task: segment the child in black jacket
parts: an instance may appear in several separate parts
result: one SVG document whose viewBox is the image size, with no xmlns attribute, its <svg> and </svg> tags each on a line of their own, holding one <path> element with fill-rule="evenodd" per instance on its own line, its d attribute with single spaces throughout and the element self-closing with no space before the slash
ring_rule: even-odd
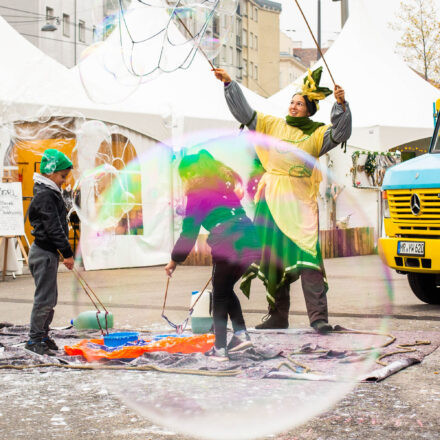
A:
<svg viewBox="0 0 440 440">
<path fill-rule="evenodd" d="M 233 289 L 235 284 L 251 264 L 260 259 L 260 246 L 254 226 L 242 207 L 237 189 L 241 184 L 241 179 L 233 170 L 215 159 L 204 149 L 197 154 L 185 156 L 179 166 L 179 173 L 184 185 L 187 200 L 185 217 L 183 221 L 182 232 L 173 249 L 170 261 L 165 269 L 168 276 L 172 275 L 178 263 L 183 262 L 189 254 L 195 243 L 201 227 L 202 226 L 210 232 L 208 239 L 213 261 L 213 313 L 215 340 L 215 347 L 205 354 L 221 361 L 228 360 L 227 354 L 252 346 L 245 324 L 240 303 Z M 234 335 L 227 347 L 226 332 L 228 315 L 231 319 Z"/>
<path fill-rule="evenodd" d="M 61 192 L 61 187 L 65 182 L 73 164 L 66 155 L 55 149 L 47 149 L 43 155 L 40 166 L 40 174 L 34 173 L 34 195 L 29 208 L 29 218 L 35 239 L 30 249 L 29 256 L 29 267 L 36 286 L 33 307 L 31 317 L 29 339 L 25 345 L 26 349 L 41 355 L 54 355 L 53 350 L 58 350 L 56 343 L 49 336 L 49 327 L 53 318 L 58 295 L 57 286 L 57 276 L 60 252 L 64 258 L 64 264 L 69 270 L 73 269 L 74 262 L 73 253 L 68 238 L 67 212 Z"/>
</svg>

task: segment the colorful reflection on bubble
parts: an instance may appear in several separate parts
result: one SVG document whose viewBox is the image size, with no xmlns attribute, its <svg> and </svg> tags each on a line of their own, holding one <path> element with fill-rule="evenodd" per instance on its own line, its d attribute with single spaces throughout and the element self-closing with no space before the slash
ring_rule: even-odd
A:
<svg viewBox="0 0 440 440">
<path fill-rule="evenodd" d="M 110 376 L 99 372 L 99 377 L 105 387 L 121 398 L 124 403 L 149 419 L 181 433 L 201 438 L 216 439 L 248 439 L 273 434 L 303 423 L 312 417 L 326 410 L 350 391 L 362 376 L 375 368 L 375 348 L 387 343 L 387 337 L 380 333 L 386 331 L 386 322 L 379 314 L 364 318 L 360 324 L 367 332 L 333 334 L 324 337 L 306 329 L 299 328 L 296 319 L 288 333 L 278 335 L 261 333 L 250 334 L 257 352 L 252 359 L 238 359 L 227 367 L 239 371 L 234 377 L 208 377 L 174 374 L 119 372 Z M 145 227 L 169 211 L 163 204 L 161 210 L 154 210 L 162 198 L 172 196 L 172 210 L 175 233 L 174 240 L 179 236 L 182 219 L 188 216 L 188 188 L 200 198 L 200 206 L 213 205 L 231 209 L 236 207 L 225 203 L 217 203 L 217 197 L 234 193 L 238 202 L 251 219 L 255 218 L 255 195 L 259 193 L 265 178 L 262 163 L 278 164 L 286 179 L 294 180 L 298 188 L 309 196 L 313 195 L 319 208 L 319 220 L 322 228 L 326 228 L 325 204 L 331 193 L 329 187 L 342 184 L 325 166 L 325 161 L 318 161 L 290 144 L 256 133 L 209 132 L 187 136 L 172 142 L 182 147 L 172 153 L 165 144 L 153 151 L 142 154 L 138 159 L 140 169 L 171 176 L 167 183 L 172 185 L 172 191 L 151 182 L 160 174 L 155 174 L 148 184 L 142 183 L 136 190 L 149 195 L 148 216 L 144 217 Z M 389 272 L 385 269 L 375 277 L 380 281 L 380 288 L 366 297 L 356 297 L 356 307 L 373 306 L 385 315 L 389 310 L 392 293 L 389 281 Z M 352 212 L 351 223 L 354 227 L 365 225 L 369 221 L 363 205 L 347 191 L 338 201 L 340 210 Z M 204 150 L 217 162 L 214 175 L 208 173 L 201 176 L 190 167 L 183 167 L 182 163 L 193 163 L 192 156 L 199 156 Z M 219 371 L 202 355 L 180 355 L 178 361 L 196 371 Z M 306 235 L 311 222 L 299 199 L 298 210 L 303 221 L 296 225 L 299 234 Z M 280 209 L 286 209 L 296 199 L 284 188 L 279 188 Z M 350 277 L 365 282 L 364 268 L 350 266 Z M 274 351 L 284 351 L 284 357 L 263 361 L 257 355 Z M 262 291 L 258 284 L 252 284 L 251 296 Z M 158 312 L 157 322 L 146 325 L 160 325 L 161 320 Z M 172 363 L 174 358 L 170 356 L 166 362 Z M 349 289 L 339 282 L 339 288 Z M 246 308 L 244 296 L 239 295 Z M 116 189 L 120 183 L 112 182 Z M 285 256 L 279 255 L 280 263 Z"/>
</svg>

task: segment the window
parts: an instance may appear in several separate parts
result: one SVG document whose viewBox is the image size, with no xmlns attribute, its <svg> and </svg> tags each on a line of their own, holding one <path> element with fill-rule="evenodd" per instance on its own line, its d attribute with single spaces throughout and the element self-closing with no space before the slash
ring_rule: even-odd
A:
<svg viewBox="0 0 440 440">
<path fill-rule="evenodd" d="M 243 46 L 247 46 L 247 30 L 243 28 L 243 34 L 242 32 L 243 40 Z"/>
<path fill-rule="evenodd" d="M 47 23 L 53 23 L 54 13 L 54 9 L 49 7 L 46 7 L 46 19 Z"/>
<path fill-rule="evenodd" d="M 252 77 L 253 75 L 254 70 L 252 69 L 254 69 L 253 62 L 250 62 L 249 69 L 249 76 Z"/>
<path fill-rule="evenodd" d="M 242 78 L 242 62 L 241 51 L 238 49 L 236 49 L 236 63 L 237 69 L 238 75 L 237 73 L 237 78 L 240 79 Z"/>
<path fill-rule="evenodd" d="M 247 76 L 247 60 L 245 59 L 243 59 L 243 67 L 242 72 L 243 70 L 243 76 Z"/>
<path fill-rule="evenodd" d="M 83 20 L 79 20 L 78 27 L 78 37 L 80 42 L 85 42 L 86 40 L 86 30 L 85 23 Z"/>
<path fill-rule="evenodd" d="M 258 10 L 256 7 L 254 10 L 254 19 L 257 23 L 258 21 Z"/>
<path fill-rule="evenodd" d="M 258 67 L 256 64 L 254 67 L 254 77 L 257 81 L 258 79 Z"/>
<path fill-rule="evenodd" d="M 221 61 L 223 64 L 226 63 L 226 47 L 227 46 L 223 45 L 221 51 Z"/>
<path fill-rule="evenodd" d="M 234 65 L 234 59 L 233 48 L 231 47 L 229 47 L 230 57 L 229 63 L 232 65 Z"/>
<path fill-rule="evenodd" d="M 98 40 L 98 32 L 96 26 L 93 26 L 92 30 L 93 36 L 93 42 L 97 42 Z"/>
<path fill-rule="evenodd" d="M 136 151 L 129 139 L 121 134 L 111 134 L 111 140 L 102 142 L 95 160 L 95 166 L 110 165 L 118 170 L 118 178 L 111 174 L 105 176 L 98 181 L 96 191 L 99 194 L 104 194 L 108 195 L 105 201 L 105 211 L 111 217 L 120 219 L 117 225 L 109 227 L 107 231 L 112 231 L 116 235 L 143 235 L 143 216 L 142 205 L 141 182 L 141 175 L 140 162 L 137 156 Z M 98 210 L 102 205 L 100 198 L 96 198 L 96 203 Z M 127 190 L 123 191 L 114 189 L 122 185 Z M 126 211 L 128 206 L 130 206 L 130 210 Z"/>
<path fill-rule="evenodd" d="M 253 19 L 253 7 L 250 2 L 248 4 L 249 14 L 248 14 L 250 19 Z"/>
<path fill-rule="evenodd" d="M 68 37 L 70 37 L 70 16 L 67 14 L 63 14 L 63 23 L 62 21 L 63 36 Z"/>
<path fill-rule="evenodd" d="M 254 36 L 252 32 L 250 33 L 249 42 L 249 48 L 252 48 L 253 46 L 253 42 Z"/>
<path fill-rule="evenodd" d="M 258 38 L 255 34 L 254 47 L 254 49 L 258 50 Z"/>
</svg>

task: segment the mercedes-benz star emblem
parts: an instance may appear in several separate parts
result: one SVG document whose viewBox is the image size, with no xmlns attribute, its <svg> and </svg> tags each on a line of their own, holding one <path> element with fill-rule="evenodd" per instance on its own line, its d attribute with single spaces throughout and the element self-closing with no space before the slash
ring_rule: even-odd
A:
<svg viewBox="0 0 440 440">
<path fill-rule="evenodd" d="M 414 193 L 415 194 L 412 194 L 410 202 L 411 212 L 416 216 L 420 214 L 421 208 L 421 203 L 418 194 Z"/>
</svg>

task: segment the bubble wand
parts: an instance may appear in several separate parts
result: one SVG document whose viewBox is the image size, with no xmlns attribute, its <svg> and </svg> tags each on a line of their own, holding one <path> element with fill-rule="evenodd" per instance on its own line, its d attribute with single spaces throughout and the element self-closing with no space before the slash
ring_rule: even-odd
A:
<svg viewBox="0 0 440 440">
<path fill-rule="evenodd" d="M 185 24 L 177 14 L 175 15 L 179 22 L 192 39 L 194 40 L 194 37 L 191 32 Z M 206 59 L 210 65 L 212 69 L 216 69 L 215 68 L 213 64 L 201 47 L 200 46 L 198 47 L 200 51 Z"/>
<path fill-rule="evenodd" d="M 180 324 L 175 324 L 171 321 L 168 318 L 165 314 L 165 310 L 170 279 L 168 275 L 166 286 L 161 316 L 171 327 L 175 329 L 177 334 L 182 334 L 185 330 L 189 320 L 192 315 L 195 306 L 212 280 L 212 276 L 211 276 L 194 303 L 189 309 L 189 313 L 186 319 Z"/>
</svg>

